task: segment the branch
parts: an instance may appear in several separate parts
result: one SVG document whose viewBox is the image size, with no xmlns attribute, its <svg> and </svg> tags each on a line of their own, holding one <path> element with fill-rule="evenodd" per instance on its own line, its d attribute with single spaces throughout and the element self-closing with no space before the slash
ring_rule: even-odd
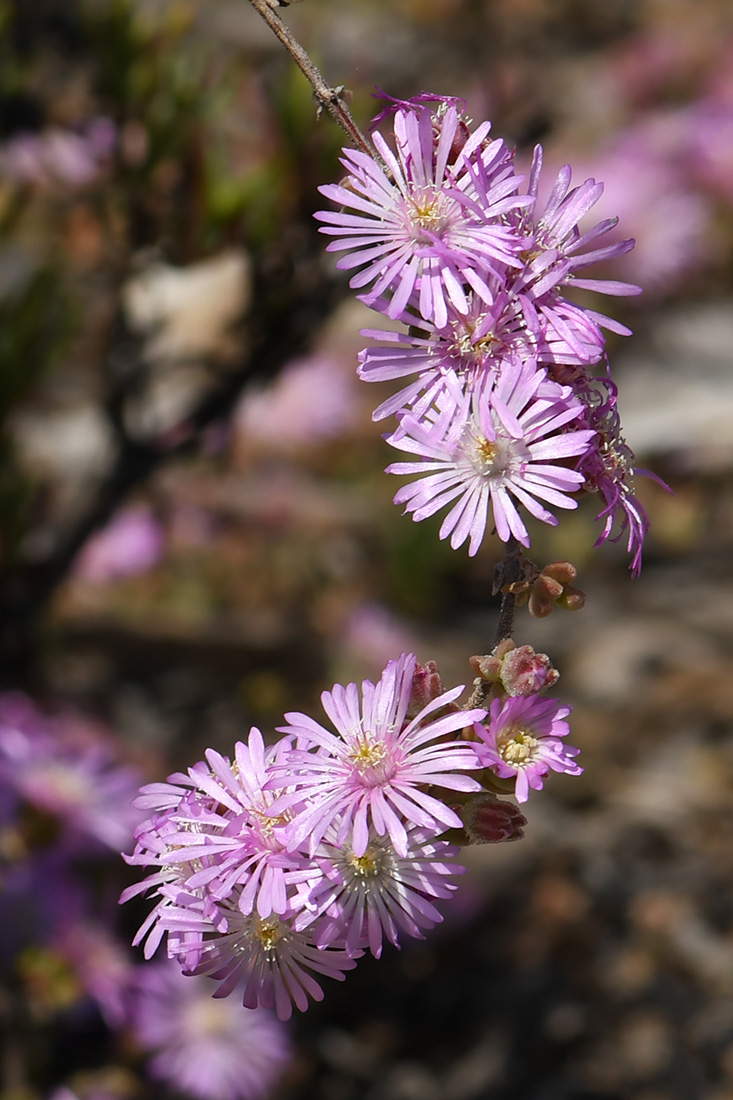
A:
<svg viewBox="0 0 733 1100">
<path fill-rule="evenodd" d="M 159 466 L 198 448 L 203 430 L 228 414 L 241 393 L 252 380 L 261 377 L 273 378 L 285 364 L 306 351 L 313 336 L 346 290 L 340 280 L 310 267 L 292 293 L 284 293 L 281 279 L 257 272 L 249 315 L 251 322 L 247 352 L 240 366 L 214 389 L 209 391 L 175 429 L 165 432 L 165 440 L 131 440 L 119 415 L 114 424 L 119 446 L 117 457 L 86 512 L 61 536 L 49 557 L 33 569 L 33 575 L 9 572 L 5 577 L 0 602 L 0 666 L 4 677 L 23 671 L 33 654 L 35 633 L 39 620 L 60 584 L 65 580 L 81 548 L 92 533 L 107 522 L 133 488 L 146 482 Z"/>
<path fill-rule="evenodd" d="M 303 48 L 280 17 L 267 0 L 250 0 L 251 4 L 269 26 L 288 51 L 313 88 L 319 111 L 326 110 L 344 130 L 355 147 L 381 163 L 381 160 L 367 137 L 358 126 L 345 103 L 343 86 L 334 87 L 329 85 Z"/>
<path fill-rule="evenodd" d="M 511 539 L 508 544 L 507 551 L 503 561 L 497 564 L 494 586 L 494 595 L 501 591 L 502 597 L 495 639 L 495 647 L 499 645 L 502 641 L 510 637 L 513 631 L 516 602 L 516 595 L 513 586 L 523 579 L 524 569 L 524 558 L 522 550 L 516 540 Z"/>
</svg>

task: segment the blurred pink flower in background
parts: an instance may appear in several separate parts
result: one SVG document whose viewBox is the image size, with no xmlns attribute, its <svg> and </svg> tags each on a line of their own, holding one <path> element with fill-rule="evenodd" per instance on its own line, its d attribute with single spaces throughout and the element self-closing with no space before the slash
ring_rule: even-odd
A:
<svg viewBox="0 0 733 1100">
<path fill-rule="evenodd" d="M 288 451 L 346 434 L 354 424 L 360 402 L 355 369 L 332 357 L 316 355 L 291 362 L 271 385 L 261 390 L 248 392 L 240 402 L 234 414 L 234 430 L 242 436 L 244 445 L 253 443 L 265 449 Z"/>
<path fill-rule="evenodd" d="M 687 162 L 692 177 L 702 186 L 708 189 L 717 197 L 733 205 L 733 85 L 726 96 L 711 96 L 698 102 L 687 110 L 688 129 L 686 147 Z"/>
<path fill-rule="evenodd" d="M 134 768 L 120 763 L 114 744 L 101 729 L 73 715 L 45 716 L 24 696 L 14 693 L 0 696 L 0 790 L 6 788 L 5 798 L 46 817 L 53 826 L 47 838 L 48 845 L 85 853 L 101 844 L 116 851 L 129 845 L 133 831 L 143 815 L 130 804 L 140 784 L 140 776 Z"/>
<path fill-rule="evenodd" d="M 287 1029 L 266 1009 L 243 1009 L 239 998 L 213 999 L 214 984 L 206 977 L 184 976 L 175 962 L 162 961 L 139 968 L 133 999 L 131 1018 L 134 1033 L 141 1046 L 153 1054 L 147 1068 L 151 1076 L 198 1100 L 257 1100 L 268 1095 L 281 1074 L 290 1052 Z"/>
<path fill-rule="evenodd" d="M 387 608 L 377 603 L 365 601 L 356 605 L 351 611 L 344 625 L 341 635 L 342 646 L 353 663 L 368 674 L 381 670 L 394 654 L 403 651 L 414 651 L 417 647 L 417 636 L 408 624 Z"/>
<path fill-rule="evenodd" d="M 107 1024 L 111 1027 L 118 1027 L 124 1022 L 127 1012 L 128 993 L 135 968 L 130 961 L 128 952 L 101 923 L 86 920 L 65 924 L 52 942 L 52 947 L 72 968 L 84 992 L 98 1007 Z"/>
<path fill-rule="evenodd" d="M 160 560 L 164 551 L 165 536 L 162 526 L 155 520 L 149 509 L 143 506 L 132 506 L 119 511 L 106 526 L 87 541 L 77 558 L 74 568 L 77 577 L 92 584 L 104 584 L 119 578 L 142 574 L 153 568 Z"/>
<path fill-rule="evenodd" d="M 50 188 L 60 185 L 76 188 L 86 186 L 102 177 L 108 159 L 114 150 L 117 139 L 116 127 L 110 118 L 100 117 L 91 121 L 82 132 L 58 128 L 53 128 L 40 132 L 19 132 L 0 146 L 0 176 L 21 184 Z"/>
<path fill-rule="evenodd" d="M 710 259 L 712 216 L 710 204 L 680 169 L 677 159 L 687 131 L 686 120 L 680 115 L 671 113 L 647 118 L 593 153 L 584 167 L 577 157 L 573 158 L 575 180 L 579 181 L 591 174 L 605 186 L 593 212 L 593 219 L 619 216 L 618 226 L 609 234 L 610 239 L 619 240 L 632 236 L 636 242 L 633 250 L 614 259 L 614 271 L 642 285 L 645 291 L 640 303 L 650 295 L 662 295 L 672 290 L 686 276 L 702 267 Z"/>
</svg>

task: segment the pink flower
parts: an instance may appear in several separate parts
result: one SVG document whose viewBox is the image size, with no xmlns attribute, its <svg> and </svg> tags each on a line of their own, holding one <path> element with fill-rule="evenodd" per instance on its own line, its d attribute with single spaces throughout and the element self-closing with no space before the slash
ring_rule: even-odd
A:
<svg viewBox="0 0 733 1100">
<path fill-rule="evenodd" d="M 528 799 L 530 788 L 540 790 L 550 770 L 576 775 L 583 771 L 573 760 L 579 750 L 565 744 L 562 739 L 569 733 L 569 724 L 565 721 L 571 709 L 555 700 L 540 696 L 521 696 L 504 699 L 493 699 L 488 724 L 474 724 L 474 730 L 478 740 L 476 750 L 481 763 L 502 778 L 516 777 L 515 796 L 521 803 Z"/>
<path fill-rule="evenodd" d="M 22 184 L 48 188 L 63 186 L 74 188 L 82 188 L 99 180 L 104 174 L 107 163 L 117 141 L 115 124 L 109 118 L 97 118 L 88 124 L 84 133 L 77 133 L 69 129 L 53 128 L 40 133 L 22 131 L 0 145 L 0 175 Z"/>
<path fill-rule="evenodd" d="M 285 714 L 289 725 L 279 731 L 297 738 L 297 747 L 289 754 L 287 768 L 278 780 L 294 790 L 276 803 L 283 807 L 303 803 L 293 823 L 292 844 L 309 842 L 311 855 L 334 821 L 339 820 L 336 843 L 341 843 L 354 830 L 350 842 L 357 858 L 366 854 L 372 829 L 378 837 L 388 836 L 399 856 L 407 856 L 409 823 L 439 832 L 460 825 L 460 818 L 441 801 L 424 790 L 431 785 L 464 791 L 477 790 L 476 781 L 458 772 L 476 770 L 475 754 L 467 743 L 439 740 L 478 719 L 476 711 L 458 711 L 450 708 L 463 689 L 462 685 L 437 697 L 406 723 L 416 661 L 412 654 L 404 654 L 396 661 L 389 661 L 377 685 L 366 679 L 362 684 L 361 701 L 356 683 L 321 694 L 322 704 L 337 733 L 332 732 L 302 713 Z"/>
<path fill-rule="evenodd" d="M 87 850 L 90 843 L 119 851 L 129 840 L 141 815 L 130 805 L 140 779 L 134 769 L 120 762 L 112 743 L 101 730 L 76 715 L 48 716 L 37 710 L 31 700 L 16 694 L 0 695 L 0 788 L 5 787 L 15 798 L 55 822 L 54 843 L 77 852 Z"/>
<path fill-rule="evenodd" d="M 289 911 L 288 884 L 297 880 L 305 862 L 289 844 L 291 813 L 278 814 L 272 808 L 278 793 L 267 787 L 271 778 L 280 772 L 290 750 L 285 740 L 266 750 L 260 731 L 252 727 L 247 745 L 237 742 L 233 764 L 212 749 L 206 751 L 207 768 L 189 769 L 194 795 L 181 801 L 171 817 L 178 830 L 166 835 L 167 852 L 161 859 L 161 865 L 192 865 L 205 859 L 205 864 L 186 877 L 186 888 L 195 891 L 202 887 L 216 901 L 228 897 L 236 886 L 241 886 L 238 896 L 240 908 L 245 915 L 255 911 L 264 919 L 275 913 L 281 916 Z"/>
<path fill-rule="evenodd" d="M 235 412 L 235 425 L 244 446 L 253 441 L 264 449 L 286 452 L 346 434 L 351 430 L 358 415 L 358 385 L 349 366 L 333 358 L 320 355 L 293 361 L 287 365 L 277 379 L 261 391 L 247 391 Z"/>
<path fill-rule="evenodd" d="M 274 914 L 264 919 L 253 913 L 246 915 L 240 909 L 236 889 L 232 896 L 218 905 L 215 924 L 202 905 L 194 899 L 181 895 L 178 904 L 170 907 L 164 917 L 170 931 L 176 932 L 176 939 L 169 941 L 169 954 L 176 955 L 177 946 L 186 934 L 200 935 L 204 940 L 200 958 L 191 971 L 186 965 L 186 972 L 209 975 L 220 983 L 214 997 L 224 997 L 241 987 L 243 1005 L 248 1008 L 274 1008 L 282 1021 L 291 1018 L 293 1003 L 301 1012 L 307 1009 L 309 999 L 323 1000 L 323 990 L 313 974 L 344 980 L 344 972 L 354 968 L 357 961 L 341 950 L 316 948 L 308 932 L 296 932 L 290 919 L 282 919 Z"/>
<path fill-rule="evenodd" d="M 110 935 L 103 925 L 92 923 L 88 920 L 79 920 L 72 922 L 67 922 L 54 938 L 53 948 L 73 969 L 86 995 L 97 1004 L 104 1018 L 111 1028 L 119 1027 L 124 1020 L 132 970 L 127 950 Z"/>
<path fill-rule="evenodd" d="M 367 945 L 374 957 L 381 957 L 383 935 L 396 947 L 400 930 L 415 938 L 423 938 L 421 929 L 431 928 L 443 918 L 431 899 L 450 897 L 456 887 L 449 877 L 466 870 L 451 859 L 458 851 L 419 827 L 409 826 L 406 856 L 400 856 L 387 836 L 379 837 L 372 829 L 365 852 L 358 856 L 348 839 L 342 844 L 328 842 L 328 833 L 315 853 L 316 874 L 305 889 L 304 908 L 295 918 L 294 927 L 301 929 L 311 926 L 316 945 L 320 947 L 343 943 L 349 956 L 357 956 Z M 334 824 L 329 833 L 338 837 L 339 828 Z"/>
<path fill-rule="evenodd" d="M 607 243 L 596 247 L 596 243 L 616 226 L 619 218 L 607 218 L 586 231 L 580 231 L 579 224 L 603 195 L 604 185 L 591 178 L 571 188 L 572 170 L 568 164 L 560 169 L 542 213 L 535 203 L 532 215 L 527 217 L 528 226 L 533 228 L 534 236 L 521 281 L 527 295 L 537 300 L 554 288 L 566 284 L 613 295 L 634 295 L 642 292 L 640 287 L 618 281 L 589 279 L 577 275 L 588 266 L 625 254 L 634 247 L 633 239 Z M 542 146 L 536 146 L 534 153 L 528 188 L 528 193 L 537 200 L 543 158 Z M 606 327 L 628 334 L 627 329 L 603 318 Z"/>
<path fill-rule="evenodd" d="M 517 264 L 515 257 L 521 247 L 521 238 L 507 222 L 504 215 L 528 203 L 517 194 L 519 179 L 514 175 L 512 156 L 502 141 L 487 142 L 490 123 L 484 123 L 469 138 L 455 102 L 434 111 L 423 102 L 397 109 L 393 122 L 397 156 L 378 132 L 372 138 L 382 163 L 360 151 L 345 150 L 342 161 L 348 173 L 345 184 L 321 187 L 322 194 L 350 212 L 320 212 L 315 216 L 324 223 L 321 231 L 337 238 L 328 249 L 348 252 L 337 265 L 344 269 L 363 268 L 351 281 L 352 288 L 372 285 L 368 302 L 387 292 L 392 296 L 386 313 L 399 318 L 416 292 L 421 315 L 442 327 L 446 322 L 449 301 L 459 313 L 468 309 L 465 287 L 471 287 L 490 303 L 492 297 L 484 279 L 495 265 Z"/>
<path fill-rule="evenodd" d="M 142 969 L 136 981 L 131 1016 L 133 1031 L 138 1042 L 151 1055 L 147 1068 L 151 1076 L 198 1100 L 266 1100 L 289 1057 L 289 1042 L 285 1028 L 265 1009 L 243 1013 L 239 1005 L 230 1001 L 212 999 L 211 983 L 204 978 L 184 977 L 175 963 L 165 961 Z"/>
<path fill-rule="evenodd" d="M 91 537 L 84 545 L 75 564 L 75 573 L 82 579 L 93 584 L 104 584 L 122 577 L 139 575 L 149 571 L 157 564 L 163 553 L 164 535 L 161 527 L 145 507 L 136 506 L 124 509 L 115 515 L 106 527 Z"/>
<path fill-rule="evenodd" d="M 449 401 L 432 422 L 420 422 L 407 414 L 396 433 L 387 439 L 395 448 L 418 455 L 418 461 L 393 463 L 386 472 L 421 476 L 397 492 L 394 503 L 403 504 L 418 522 L 449 504 L 454 504 L 440 528 L 440 538 L 451 536 L 451 546 L 456 549 L 469 539 L 469 554 L 476 554 L 486 531 L 490 506 L 498 537 L 507 542 L 512 535 L 527 547 L 531 541 L 512 497 L 536 518 L 554 526 L 558 520 L 539 501 L 566 509 L 577 508 L 577 501 L 569 495 L 580 488 L 584 476 L 565 465 L 567 459 L 585 454 L 595 433 L 591 430 L 567 430 L 567 426 L 581 414 L 582 408 L 569 389 L 547 381 L 545 370 L 537 370 L 533 361 L 506 360 L 497 373 L 487 374 L 474 390 L 460 394 L 452 408 Z"/>
</svg>

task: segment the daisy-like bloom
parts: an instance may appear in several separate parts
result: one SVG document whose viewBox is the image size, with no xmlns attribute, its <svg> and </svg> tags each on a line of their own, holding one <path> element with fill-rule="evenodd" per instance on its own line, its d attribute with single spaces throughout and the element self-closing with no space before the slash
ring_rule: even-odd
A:
<svg viewBox="0 0 733 1100">
<path fill-rule="evenodd" d="M 199 904 L 206 921 L 223 928 L 225 922 L 216 906 L 237 888 L 237 901 L 245 915 L 256 911 L 261 918 L 288 913 L 293 886 L 303 879 L 307 862 L 303 854 L 289 848 L 289 813 L 275 814 L 269 810 L 279 791 L 266 788 L 274 766 L 290 748 L 285 741 L 266 749 L 260 731 L 252 727 L 247 744 L 236 744 L 233 764 L 214 750 L 207 750 L 205 762 L 199 762 L 186 773 L 171 776 L 169 782 L 144 786 L 136 804 L 157 812 L 136 831 L 136 850 L 124 859 L 130 864 L 157 868 L 149 877 L 123 891 L 121 902 L 148 891 L 160 899 L 137 932 L 133 944 L 144 942 L 146 958 L 152 956 L 167 931 L 169 954 L 177 954 L 189 970 L 199 961 L 202 945 L 202 930 L 194 931 L 168 919 L 171 907 L 185 895 L 188 904 Z"/>
<path fill-rule="evenodd" d="M 284 715 L 289 724 L 278 731 L 298 738 L 296 748 L 289 754 L 287 768 L 278 781 L 295 789 L 277 801 L 283 807 L 299 803 L 303 805 L 293 823 L 291 842 L 296 846 L 308 840 L 311 856 L 333 822 L 340 819 L 335 842 L 342 843 L 351 833 L 351 845 L 356 856 L 363 856 L 368 849 L 371 827 L 379 837 L 387 835 L 399 856 L 407 856 L 409 823 L 437 831 L 461 825 L 456 814 L 424 788 L 433 785 L 467 792 L 478 789 L 476 781 L 460 773 L 477 769 L 474 751 L 464 742 L 439 740 L 479 719 L 474 711 L 455 710 L 452 705 L 464 689 L 462 685 L 435 698 L 407 722 L 416 662 L 413 654 L 402 654 L 398 660 L 388 662 L 377 685 L 363 680 L 360 700 L 357 684 L 335 685 L 332 692 L 322 692 L 321 700 L 326 713 L 336 730 L 335 734 L 304 714 L 293 712 Z"/>
<path fill-rule="evenodd" d="M 190 769 L 189 778 L 200 798 L 181 803 L 173 817 L 179 829 L 165 838 L 168 850 L 161 860 L 164 865 L 190 864 L 192 860 L 205 860 L 206 864 L 185 879 L 187 888 L 196 890 L 202 887 L 215 899 L 227 898 L 237 884 L 243 887 L 238 894 L 240 907 L 246 915 L 256 910 L 260 917 L 267 918 L 272 912 L 283 916 L 288 910 L 288 884 L 297 880 L 306 860 L 289 846 L 289 824 L 292 813 L 279 814 L 270 810 L 278 794 L 268 782 L 285 764 L 290 747 L 285 740 L 266 750 L 260 730 L 252 727 L 248 744 L 236 743 L 233 764 L 212 749 L 205 753 L 210 770 Z"/>
<path fill-rule="evenodd" d="M 323 992 L 314 974 L 343 980 L 344 972 L 355 967 L 357 961 L 339 949 L 318 949 L 308 931 L 295 931 L 291 918 L 272 914 L 264 920 L 255 913 L 242 914 L 236 888 L 231 896 L 216 905 L 216 925 L 200 899 L 179 894 L 178 904 L 171 905 L 160 919 L 169 929 L 169 955 L 176 957 L 176 946 L 188 934 L 201 935 L 204 947 L 195 967 L 189 968 L 181 955 L 185 973 L 206 974 L 220 983 L 214 994 L 216 998 L 229 996 L 238 987 L 242 992 L 242 1004 L 248 1008 L 274 1008 L 282 1021 L 291 1018 L 293 1003 L 301 1011 L 307 1010 L 309 999 L 323 1000 Z"/>
<path fill-rule="evenodd" d="M 438 327 L 411 312 L 404 315 L 403 320 L 411 326 L 408 334 L 383 330 L 363 330 L 362 335 L 390 343 L 393 347 L 369 347 L 359 355 L 359 377 L 371 383 L 417 376 L 411 383 L 381 404 L 372 415 L 375 422 L 410 407 L 420 398 L 420 406 L 429 407 L 455 377 L 466 385 L 476 385 L 487 372 L 495 370 L 500 361 L 512 352 L 525 357 L 536 355 L 542 332 L 528 330 L 519 300 L 507 293 L 502 279 L 492 277 L 488 280 L 493 298 L 490 306 L 472 291 L 467 294 L 467 309 L 463 314 L 450 306 L 445 326 Z"/>
<path fill-rule="evenodd" d="M 560 169 L 543 210 L 539 210 L 536 203 L 542 166 L 543 154 L 541 146 L 536 146 L 534 153 L 527 192 L 535 201 L 524 221 L 528 231 L 533 232 L 532 242 L 525 256 L 526 262 L 521 281 L 527 295 L 537 300 L 556 286 L 569 285 L 613 295 L 634 295 L 642 292 L 640 287 L 620 281 L 589 279 L 577 275 L 590 265 L 625 254 L 634 247 L 633 238 L 596 247 L 596 243 L 617 225 L 618 218 L 605 219 L 583 233 L 578 225 L 598 201 L 603 192 L 603 184 L 591 178 L 571 188 L 572 170 L 567 165 Z M 616 331 L 627 334 L 630 330 L 590 310 L 590 316 Z"/>
<path fill-rule="evenodd" d="M 159 868 L 138 883 L 134 883 L 123 891 L 119 899 L 120 905 L 142 894 L 149 894 L 158 900 L 137 931 L 133 940 L 133 946 L 143 945 L 143 952 L 146 959 L 152 958 L 168 930 L 164 918 L 167 911 L 184 890 L 187 880 L 202 868 L 202 861 L 180 862 L 173 865 L 164 865 L 164 861 L 170 850 L 168 838 L 179 833 L 179 827 L 173 819 L 174 807 L 168 806 L 165 811 L 150 818 L 136 831 L 136 844 L 134 852 L 130 855 L 123 854 L 124 861 L 133 866 L 154 867 Z M 190 934 L 186 936 L 187 958 L 186 966 L 192 968 L 199 959 L 202 942 L 201 934 Z M 158 788 L 165 788 L 166 784 L 154 784 Z M 186 795 L 182 790 L 179 800 Z"/>
<path fill-rule="evenodd" d="M 358 856 L 349 840 L 339 845 L 329 842 L 328 835 L 317 849 L 315 859 L 317 874 L 305 897 L 305 907 L 295 918 L 294 927 L 301 929 L 311 926 L 316 946 L 321 947 L 342 941 L 349 956 L 360 955 L 367 945 L 374 957 L 380 958 L 384 935 L 393 946 L 398 946 L 398 932 L 402 931 L 413 937 L 423 938 L 421 929 L 431 928 L 443 918 L 431 899 L 450 897 L 456 887 L 449 877 L 466 870 L 451 859 L 459 850 L 420 827 L 409 826 L 408 831 L 408 847 L 406 856 L 399 856 L 388 836 L 379 836 L 371 830 L 366 850 Z M 336 836 L 339 830 L 332 826 L 331 835 Z"/>
<path fill-rule="evenodd" d="M 598 326 L 584 311 L 554 294 L 542 302 L 539 308 L 511 290 L 511 281 L 493 278 L 489 281 L 495 295 L 490 306 L 472 292 L 467 295 L 468 311 L 463 315 L 450 307 L 446 326 L 439 328 L 411 314 L 405 314 L 402 319 L 411 326 L 408 334 L 383 330 L 364 330 L 362 334 L 396 346 L 366 348 L 359 356 L 359 376 L 366 381 L 380 382 L 416 376 L 413 381 L 383 402 L 372 415 L 375 421 L 410 408 L 414 416 L 440 399 L 441 394 L 457 378 L 468 388 L 475 388 L 488 373 L 500 371 L 506 359 L 534 360 L 538 366 L 554 364 L 592 365 L 602 357 L 605 341 Z"/>
<path fill-rule="evenodd" d="M 317 212 L 323 232 L 336 238 L 327 249 L 346 252 L 337 265 L 344 269 L 362 268 L 350 281 L 353 288 L 372 286 L 366 300 L 377 300 L 385 292 L 392 296 L 386 313 L 398 319 L 416 292 L 421 315 L 442 327 L 447 321 L 449 301 L 459 313 L 468 311 L 466 288 L 472 288 L 489 303 L 492 297 L 485 278 L 495 268 L 520 264 L 516 257 L 524 241 L 505 216 L 533 201 L 518 195 L 519 178 L 514 174 L 512 155 L 501 140 L 487 141 L 491 123 L 484 123 L 469 137 L 457 103 L 444 104 L 436 111 L 424 102 L 397 109 L 394 119 L 396 155 L 378 132 L 372 137 L 381 162 L 361 151 L 345 149 L 342 162 L 348 173 L 343 184 L 322 186 L 321 192 L 343 209 L 336 212 Z"/>
<path fill-rule="evenodd" d="M 236 1002 L 211 998 L 211 983 L 204 978 L 185 977 L 174 962 L 164 961 L 140 969 L 135 982 L 130 1013 L 133 1032 L 140 1046 L 151 1054 L 146 1070 L 150 1076 L 197 1100 L 262 1100 L 269 1095 L 289 1057 L 290 1047 L 286 1028 L 265 1009 L 244 1013 Z"/>
<path fill-rule="evenodd" d="M 128 950 L 109 933 L 103 924 L 84 919 L 66 923 L 53 939 L 52 948 L 71 968 L 85 994 L 96 1003 L 107 1024 L 112 1028 L 120 1027 L 126 1015 L 126 1005 L 132 973 Z"/>
<path fill-rule="evenodd" d="M 396 448 L 419 456 L 418 461 L 393 463 L 386 472 L 420 476 L 395 494 L 395 503 L 404 504 L 416 521 L 429 517 L 446 505 L 453 504 L 440 529 L 440 538 L 451 536 L 451 546 L 456 549 L 469 539 L 469 555 L 475 555 L 485 534 L 490 506 L 497 535 L 505 542 L 512 536 L 529 547 L 529 535 L 512 497 L 536 518 L 554 526 L 558 520 L 539 501 L 564 509 L 577 508 L 577 500 L 568 494 L 577 492 L 585 478 L 564 463 L 587 452 L 595 433 L 592 429 L 571 430 L 567 427 L 583 413 L 583 406 L 569 389 L 547 379 L 545 370 L 537 370 L 534 361 L 504 360 L 498 373 L 486 376 L 473 391 L 468 390 L 457 398 L 453 408 L 448 401 L 432 422 L 405 415 L 397 432 L 387 439 Z"/>
<path fill-rule="evenodd" d="M 484 766 L 489 768 L 501 778 L 515 777 L 515 796 L 520 803 L 528 799 L 530 789 L 542 790 L 544 779 L 551 770 L 576 775 L 581 774 L 582 769 L 573 759 L 579 750 L 565 744 L 563 739 L 570 732 L 566 719 L 572 709 L 546 697 L 532 695 L 492 700 L 488 723 L 473 725 L 478 740 L 476 751 Z"/>
</svg>

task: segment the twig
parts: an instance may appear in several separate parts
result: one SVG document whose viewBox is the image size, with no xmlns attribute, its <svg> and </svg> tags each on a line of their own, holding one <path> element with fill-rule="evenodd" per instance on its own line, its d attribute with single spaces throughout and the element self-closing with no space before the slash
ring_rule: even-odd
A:
<svg viewBox="0 0 733 1100">
<path fill-rule="evenodd" d="M 523 577 L 524 561 L 522 550 L 516 540 L 510 539 L 504 560 L 497 567 L 498 579 L 494 589 L 502 592 L 502 597 L 495 639 L 495 647 L 512 635 L 514 623 L 514 616 L 516 605 L 516 594 L 513 588 Z"/>
<path fill-rule="evenodd" d="M 203 396 L 200 402 L 166 438 L 177 440 L 173 443 L 157 440 L 138 441 L 130 438 L 119 415 L 114 423 L 119 449 L 115 461 L 86 512 L 61 535 L 51 555 L 34 570 L 32 577 L 10 573 L 5 577 L 0 599 L 0 666 L 2 678 L 23 672 L 34 649 L 33 641 L 38 622 L 60 584 L 65 580 L 81 547 L 93 532 L 105 524 L 135 487 L 145 483 L 161 465 L 197 449 L 204 429 L 228 415 L 244 388 L 257 377 L 275 377 L 284 364 L 307 349 L 314 334 L 344 290 L 340 282 L 323 273 L 297 288 L 293 294 L 283 295 L 281 282 L 257 273 L 250 316 L 257 319 L 250 332 L 251 341 L 244 361 L 223 383 Z"/>
<path fill-rule="evenodd" d="M 272 30 L 288 51 L 313 88 L 319 110 L 327 110 L 344 130 L 355 147 L 371 157 L 381 161 L 371 143 L 355 121 L 345 103 L 343 86 L 336 87 L 330 86 L 303 48 L 277 13 L 266 0 L 250 0 L 251 4 Z"/>
</svg>

